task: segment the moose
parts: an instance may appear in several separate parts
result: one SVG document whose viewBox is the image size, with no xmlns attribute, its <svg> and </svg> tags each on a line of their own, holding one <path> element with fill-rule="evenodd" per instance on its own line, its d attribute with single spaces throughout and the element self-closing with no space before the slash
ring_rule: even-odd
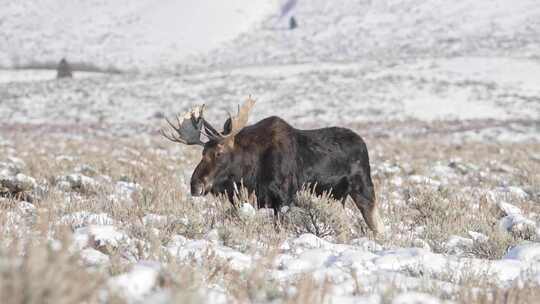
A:
<svg viewBox="0 0 540 304">
<path fill-rule="evenodd" d="M 271 207 L 276 216 L 283 205 L 294 203 L 297 191 L 308 185 L 317 195 L 327 192 L 344 205 L 349 196 L 361 212 L 369 228 L 375 233 L 382 232 L 384 227 L 380 218 L 370 171 L 369 157 L 366 145 L 362 138 L 350 129 L 335 127 L 307 130 L 296 129 L 279 117 L 272 116 L 247 127 L 248 118 L 255 101 L 250 97 L 239 109 L 234 117 L 229 114 L 221 132 L 217 131 L 203 116 L 205 105 L 195 107 L 181 116 L 176 116 L 176 123 L 172 122 L 166 118 L 169 127 L 161 130 L 162 135 L 173 142 L 189 145 L 199 145 L 203 147 L 202 159 L 195 169 L 191 178 L 191 195 L 200 196 L 210 193 L 216 195 L 225 194 L 232 203 L 239 185 L 243 185 L 250 193 L 255 193 L 259 207 Z M 201 135 L 207 139 L 203 143 Z"/>
</svg>

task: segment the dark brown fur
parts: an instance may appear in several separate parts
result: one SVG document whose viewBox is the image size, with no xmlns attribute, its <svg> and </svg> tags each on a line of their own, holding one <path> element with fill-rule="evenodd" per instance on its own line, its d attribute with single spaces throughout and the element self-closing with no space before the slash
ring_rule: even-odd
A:
<svg viewBox="0 0 540 304">
<path fill-rule="evenodd" d="M 371 178 L 368 151 L 362 138 L 349 129 L 335 127 L 312 130 L 303 130 L 295 129 L 279 117 L 269 117 L 253 125 L 245 127 L 228 142 L 210 141 L 205 144 L 201 161 L 194 171 L 191 181 L 192 195 L 202 195 L 207 193 L 220 194 L 226 193 L 232 201 L 235 185 L 241 184 L 256 194 L 260 207 L 272 207 L 276 214 L 283 205 L 294 203 L 296 193 L 304 186 L 310 185 L 317 194 L 328 192 L 344 203 L 346 198 L 350 196 L 363 215 L 369 227 L 376 232 L 383 229 L 378 213 L 373 184 Z"/>
</svg>

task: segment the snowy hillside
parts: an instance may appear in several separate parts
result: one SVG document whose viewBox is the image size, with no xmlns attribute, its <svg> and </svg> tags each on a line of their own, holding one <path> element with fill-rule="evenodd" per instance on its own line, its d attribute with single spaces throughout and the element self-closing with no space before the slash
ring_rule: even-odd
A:
<svg viewBox="0 0 540 304">
<path fill-rule="evenodd" d="M 276 24 L 277 16 L 267 19 L 260 28 L 243 34 L 232 43 L 230 48 L 219 48 L 210 56 L 202 56 L 201 60 L 206 64 L 235 66 L 248 64 L 253 65 L 275 63 L 329 62 L 344 62 L 374 60 L 388 63 L 416 58 L 458 56 L 502 56 L 539 58 L 540 50 L 540 7 L 536 0 L 496 1 L 483 0 L 477 1 L 461 0 L 448 2 L 443 0 L 428 1 L 420 0 L 346 0 L 336 1 L 314 0 L 312 1 L 299 1 L 296 14 L 299 25 L 298 30 L 292 31 L 283 30 L 283 24 Z"/>
<path fill-rule="evenodd" d="M 66 57 L 72 61 L 89 63 L 103 69 L 111 67 L 122 70 L 145 69 L 161 67 L 169 69 L 188 55 L 207 51 L 218 46 L 222 42 L 233 38 L 240 33 L 250 28 L 271 10 L 275 8 L 272 1 L 264 0 L 232 0 L 228 1 L 204 0 L 194 2 L 178 0 L 155 1 L 147 0 L 126 0 L 112 1 L 90 0 L 60 1 L 56 0 L 22 1 L 1 0 L 0 5 L 0 65 L 5 67 L 22 66 L 34 63 L 57 62 L 59 58 Z"/>
<path fill-rule="evenodd" d="M 4 31 L 0 32 L 0 55 L 7 65 L 26 64 L 33 60 L 54 62 L 72 48 L 68 57 L 100 66 L 123 66 L 129 69 L 182 66 L 177 72 L 162 73 L 159 69 L 146 69 L 150 74 L 95 77 L 80 81 L 54 82 L 44 80 L 28 84 L 0 84 L 1 118 L 14 123 L 72 123 L 141 124 L 155 130 L 163 115 L 183 110 L 195 103 L 208 103 L 212 119 L 220 119 L 225 112 L 251 93 L 259 102 L 254 120 L 276 114 L 292 121 L 300 127 L 334 124 L 346 125 L 374 121 L 403 120 L 479 120 L 482 126 L 500 125 L 485 120 L 507 121 L 506 131 L 488 130 L 487 136 L 508 140 L 537 138 L 540 94 L 535 81 L 540 74 L 539 46 L 540 28 L 540 10 L 534 1 L 523 0 L 510 3 L 502 1 L 461 1 L 450 3 L 443 1 L 300 1 L 294 11 L 300 26 L 293 31 L 285 30 L 284 20 L 278 21 L 278 4 L 271 1 L 232 1 L 213 11 L 216 3 L 208 0 L 192 5 L 171 1 L 164 2 L 158 7 L 144 1 L 70 2 L 64 7 L 51 0 L 36 2 L 6 2 L 0 18 Z M 0 82 L 25 80 L 23 73 L 0 69 Z M 187 44 L 176 44 L 175 38 L 182 39 Z M 189 26 L 178 26 L 187 19 Z M 76 78 L 85 76 L 76 72 Z"/>
<path fill-rule="evenodd" d="M 171 68 L 176 65 L 231 66 L 278 63 L 319 62 L 345 62 L 363 60 L 383 60 L 388 61 L 409 57 L 458 56 L 468 55 L 485 56 L 513 56 L 539 58 L 540 8 L 536 0 L 503 1 L 440 1 L 407 0 L 391 1 L 345 0 L 328 2 L 324 0 L 300 1 L 294 11 L 300 26 L 293 32 L 284 30 L 286 22 L 278 21 L 280 0 L 189 1 L 171 0 L 157 2 L 148 0 L 92 1 L 60 1 L 56 0 L 18 1 L 2 0 L 0 4 L 0 66 L 8 67 L 40 62 L 55 62 L 65 55 L 74 61 L 90 63 L 102 68 L 113 67 L 123 69 Z M 216 48 L 219 44 L 234 39 L 228 48 Z M 215 48 L 210 57 L 205 53 Z"/>
</svg>

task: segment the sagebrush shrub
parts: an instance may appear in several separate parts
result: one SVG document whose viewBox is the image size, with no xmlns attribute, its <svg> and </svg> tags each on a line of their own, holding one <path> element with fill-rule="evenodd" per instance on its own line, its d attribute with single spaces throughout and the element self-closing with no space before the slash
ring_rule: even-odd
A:
<svg viewBox="0 0 540 304">
<path fill-rule="evenodd" d="M 295 204 L 284 215 L 284 221 L 287 227 L 293 231 L 297 235 L 305 233 L 310 233 L 322 238 L 329 237 L 342 238 L 347 232 L 347 221 L 344 216 L 343 208 L 340 203 L 336 201 L 327 193 L 318 196 L 311 190 L 305 188 L 297 193 Z"/>
</svg>

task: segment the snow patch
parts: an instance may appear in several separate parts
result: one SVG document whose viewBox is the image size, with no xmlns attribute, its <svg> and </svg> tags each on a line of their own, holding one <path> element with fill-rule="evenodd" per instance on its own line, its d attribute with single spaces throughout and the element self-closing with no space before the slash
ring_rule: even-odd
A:
<svg viewBox="0 0 540 304">
<path fill-rule="evenodd" d="M 392 304 L 439 304 L 442 302 L 437 298 L 435 297 L 425 293 L 413 292 L 406 292 L 398 295 L 393 299 Z"/>
<path fill-rule="evenodd" d="M 84 265 L 89 266 L 97 266 L 106 265 L 110 262 L 109 256 L 99 251 L 92 248 L 86 248 L 79 252 L 82 261 L 83 261 Z"/>
<path fill-rule="evenodd" d="M 540 263 L 540 243 L 530 243 L 518 245 L 510 249 L 503 259 L 513 259 L 525 262 L 533 262 Z"/>
<path fill-rule="evenodd" d="M 109 197 L 112 201 L 117 202 L 119 201 L 132 202 L 132 195 L 137 192 L 141 192 L 142 188 L 141 186 L 135 183 L 122 181 L 117 181 L 114 187 L 114 192 Z"/>
<path fill-rule="evenodd" d="M 108 282 L 108 285 L 111 291 L 120 295 L 130 303 L 132 303 L 143 300 L 145 296 L 150 294 L 157 285 L 159 276 L 161 269 L 161 265 L 156 262 L 142 261 L 134 265 L 130 271 L 111 278 Z"/>
<path fill-rule="evenodd" d="M 65 215 L 61 217 L 59 222 L 63 224 L 70 225 L 74 229 L 75 229 L 90 225 L 112 225 L 116 222 L 106 213 L 100 213 L 96 214 L 85 211 L 81 211 Z"/>
<path fill-rule="evenodd" d="M 129 238 L 124 232 L 120 230 L 116 227 L 112 225 L 91 225 L 86 227 L 75 229 L 75 238 L 79 240 L 78 245 L 85 247 L 84 240 L 88 241 L 87 245 L 91 246 L 94 248 L 107 252 L 109 251 L 109 248 L 117 248 L 123 242 L 128 242 Z"/>
</svg>

